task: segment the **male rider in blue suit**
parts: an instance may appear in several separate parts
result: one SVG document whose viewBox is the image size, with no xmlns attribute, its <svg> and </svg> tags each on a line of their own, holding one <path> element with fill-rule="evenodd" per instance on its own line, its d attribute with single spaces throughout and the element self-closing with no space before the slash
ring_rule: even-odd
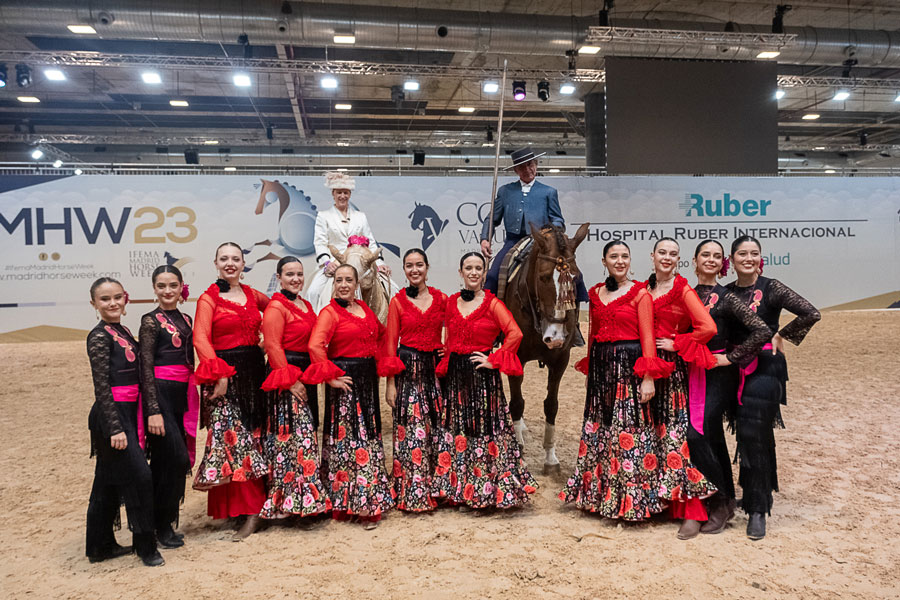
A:
<svg viewBox="0 0 900 600">
<path fill-rule="evenodd" d="M 499 188 L 494 205 L 493 217 L 494 227 L 499 226 L 502 220 L 506 231 L 506 241 L 493 260 L 486 278 L 485 287 L 493 293 L 497 292 L 499 271 L 504 256 L 519 240 L 530 235 L 530 224 L 540 228 L 551 225 L 566 228 L 559 204 L 557 190 L 536 180 L 537 168 L 537 159 L 545 153 L 534 155 L 530 149 L 526 148 L 512 152 L 511 157 L 513 163 L 511 167 L 519 177 L 518 181 L 504 185 Z M 491 242 L 488 238 L 489 222 L 486 218 L 481 233 L 481 250 L 488 259 L 492 256 Z M 582 278 L 576 279 L 576 297 L 578 302 L 585 302 L 589 300 Z"/>
</svg>

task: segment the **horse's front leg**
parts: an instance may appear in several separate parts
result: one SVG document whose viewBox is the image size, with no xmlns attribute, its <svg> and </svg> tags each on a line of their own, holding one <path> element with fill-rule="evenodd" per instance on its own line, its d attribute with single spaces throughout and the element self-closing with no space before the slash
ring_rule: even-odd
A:
<svg viewBox="0 0 900 600">
<path fill-rule="evenodd" d="M 509 404 L 510 414 L 513 422 L 516 438 L 520 445 L 524 448 L 524 433 L 527 429 L 523 420 L 524 406 L 524 398 L 522 394 L 522 390 L 523 376 L 508 376 L 511 397 Z"/>
<path fill-rule="evenodd" d="M 543 470 L 543 475 L 558 474 L 561 468 L 555 450 L 555 421 L 558 411 L 558 393 L 560 383 L 568 362 L 568 351 L 565 355 L 548 365 L 547 395 L 544 401 L 545 425 L 543 441 L 543 448 L 545 452 L 545 458 Z"/>
</svg>

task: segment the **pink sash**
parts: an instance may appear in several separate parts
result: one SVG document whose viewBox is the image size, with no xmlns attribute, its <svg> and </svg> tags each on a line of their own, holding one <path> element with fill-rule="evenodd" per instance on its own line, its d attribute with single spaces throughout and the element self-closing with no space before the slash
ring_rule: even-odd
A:
<svg viewBox="0 0 900 600">
<path fill-rule="evenodd" d="M 115 402 L 137 402 L 137 432 L 140 446 L 143 450 L 146 445 L 146 436 L 144 428 L 142 405 L 140 401 L 141 396 L 138 384 L 121 386 L 112 386 L 111 391 Z"/>
<path fill-rule="evenodd" d="M 747 377 L 754 373 L 758 365 L 758 358 L 754 357 L 752 361 L 747 366 L 740 369 L 740 381 L 737 396 L 739 405 L 742 405 L 742 395 L 745 382 Z M 774 349 L 771 343 L 768 343 L 762 347 L 762 351 L 770 350 Z"/>
<path fill-rule="evenodd" d="M 689 396 L 690 418 L 691 424 L 698 433 L 703 434 L 703 420 L 705 408 L 706 390 L 706 369 L 689 362 L 688 368 L 689 382 Z M 711 351 L 714 355 L 724 353 L 724 350 Z"/>
<path fill-rule="evenodd" d="M 200 399 L 198 391 L 198 385 L 192 369 L 184 365 L 164 365 L 154 367 L 155 378 L 188 383 L 187 398 L 187 410 L 184 414 L 183 420 L 186 436 L 186 441 L 191 467 L 194 466 L 196 455 L 196 437 L 199 417 Z"/>
</svg>

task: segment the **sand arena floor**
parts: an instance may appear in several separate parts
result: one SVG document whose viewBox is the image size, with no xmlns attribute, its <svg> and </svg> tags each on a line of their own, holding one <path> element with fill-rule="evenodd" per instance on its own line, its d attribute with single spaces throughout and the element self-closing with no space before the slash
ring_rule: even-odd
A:
<svg viewBox="0 0 900 600">
<path fill-rule="evenodd" d="M 583 376 L 570 369 L 563 382 L 558 423 L 558 451 L 564 467 L 560 479 L 540 476 L 543 373 L 533 364 L 526 371 L 528 437 L 526 455 L 541 485 L 531 506 L 514 512 L 477 516 L 445 509 L 422 517 L 392 513 L 372 533 L 350 524 L 326 521 L 311 530 L 275 525 L 241 543 L 230 542 L 230 530 L 206 517 L 206 495 L 189 489 L 180 520 L 187 546 L 163 552 L 167 566 L 150 570 L 132 556 L 91 566 L 84 556 L 84 521 L 92 474 L 86 425 L 93 394 L 83 342 L 0 344 L 0 504 L 3 508 L 0 535 L 0 589 L 4 598 L 247 598 L 251 597 L 370 598 L 623 598 L 895 598 L 900 597 L 900 407 L 900 311 L 827 313 L 800 348 L 789 346 L 789 404 L 783 413 L 789 429 L 777 432 L 781 484 L 766 540 L 751 543 L 743 534 L 747 519 L 741 514 L 723 534 L 682 542 L 675 538 L 676 524 L 664 520 L 624 526 L 580 513 L 555 498 L 576 457 L 583 400 Z M 119 542 L 131 543 L 123 529 Z"/>
</svg>

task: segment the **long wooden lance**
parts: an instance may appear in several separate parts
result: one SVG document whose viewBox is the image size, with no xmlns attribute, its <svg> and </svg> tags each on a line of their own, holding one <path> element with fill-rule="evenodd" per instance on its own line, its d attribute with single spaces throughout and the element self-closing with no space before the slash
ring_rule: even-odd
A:
<svg viewBox="0 0 900 600">
<path fill-rule="evenodd" d="M 494 231 L 494 224 L 493 219 L 495 200 L 496 199 L 499 170 L 500 153 L 502 137 L 503 126 L 504 104 L 506 88 L 508 59 L 504 59 L 502 79 L 500 87 L 500 103 L 497 130 L 497 135 L 495 145 L 495 159 L 493 172 L 492 193 L 491 191 L 490 203 L 488 239 L 489 243 L 492 243 Z M 494 257 L 492 252 L 490 261 Z"/>
</svg>

